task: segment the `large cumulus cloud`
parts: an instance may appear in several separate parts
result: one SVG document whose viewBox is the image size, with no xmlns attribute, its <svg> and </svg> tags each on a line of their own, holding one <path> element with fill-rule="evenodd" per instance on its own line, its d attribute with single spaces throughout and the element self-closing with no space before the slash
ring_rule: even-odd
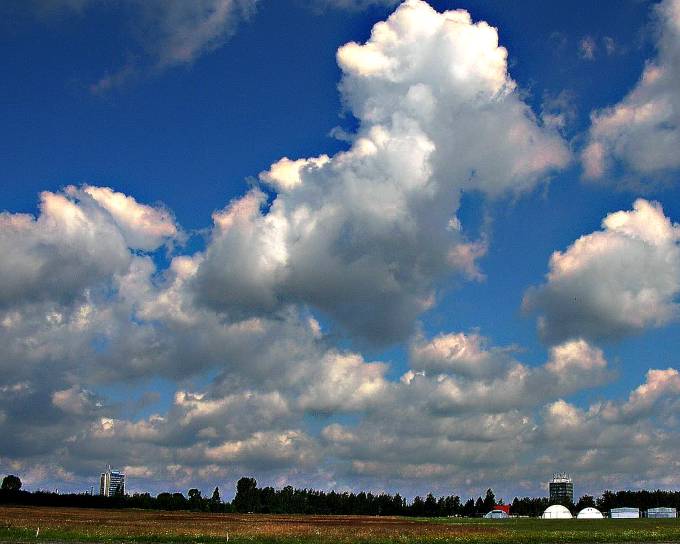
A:
<svg viewBox="0 0 680 544">
<path fill-rule="evenodd" d="M 563 252 L 557 251 L 551 256 L 546 284 L 527 291 L 524 300 L 525 309 L 538 312 L 540 316 L 539 326 L 542 335 L 548 343 L 559 342 L 567 338 L 580 337 L 595 339 L 614 339 L 640 331 L 646 327 L 664 325 L 678 316 L 677 296 L 680 291 L 680 227 L 665 216 L 660 204 L 638 198 L 631 211 L 619 211 L 608 215 L 603 221 L 601 230 L 581 237 Z"/>
<path fill-rule="evenodd" d="M 385 387 L 386 364 L 367 362 L 360 355 L 335 348 L 323 337 L 318 323 L 303 311 L 292 308 L 269 317 L 228 319 L 195 304 L 190 284 L 203 255 L 174 257 L 166 270 L 158 270 L 151 256 L 140 250 L 156 248 L 180 231 L 165 209 L 147 206 L 107 188 L 86 187 L 68 187 L 65 193 L 43 195 L 43 200 L 53 197 L 77 220 L 66 225 L 84 239 L 50 233 L 47 222 L 55 214 L 44 206 L 38 219 L 5 213 L 9 225 L 17 216 L 44 237 L 41 256 L 50 267 L 64 245 L 75 254 L 92 252 L 106 263 L 107 253 L 121 256 L 114 266 L 103 266 L 100 276 L 81 276 L 67 297 L 45 296 L 39 299 L 17 296 L 11 306 L 0 309 L 0 338 L 4 348 L 0 358 L 0 429 L 14 440 L 0 448 L 1 463 L 18 463 L 25 468 L 51 466 L 56 460 L 73 475 L 95 471 L 104 460 L 127 465 L 139 477 L 165 476 L 176 479 L 213 466 L 243 470 L 301 468 L 317 458 L 315 442 L 302 426 L 306 414 L 327 417 L 337 412 L 357 412 L 370 405 Z M 140 421 L 129 417 L 141 399 L 127 399 L 128 408 L 92 392 L 104 385 L 133 383 L 158 377 L 183 382 L 210 371 L 210 385 L 198 391 L 179 387 L 170 410 Z M 14 246 L 19 258 L 34 251 L 32 244 Z M 88 270 L 80 260 L 72 264 L 76 272 Z M 8 237 L 16 234 L 8 228 L 2 233 Z"/>
<path fill-rule="evenodd" d="M 195 279 L 198 296 L 208 306 L 227 313 L 250 311 L 253 316 L 292 303 L 306 303 L 324 312 L 356 336 L 383 343 L 402 339 L 410 332 L 415 318 L 435 302 L 435 281 L 452 270 L 476 279 L 475 259 L 485 252 L 484 242 L 467 240 L 455 215 L 462 190 L 481 190 L 490 195 L 529 189 L 569 161 L 569 151 L 555 131 L 542 126 L 522 99 L 507 71 L 507 51 L 498 45 L 497 31 L 484 22 L 474 23 L 466 11 L 437 12 L 421 0 L 408 0 L 387 20 L 376 24 L 366 44 L 350 43 L 340 48 L 337 57 L 344 76 L 340 85 L 344 102 L 361 123 L 349 149 L 336 155 L 293 160 L 285 157 L 259 176 L 279 192 L 270 204 L 257 189 L 215 215 L 214 235 Z"/>
<path fill-rule="evenodd" d="M 670 172 L 680 168 L 680 157 L 676 151 L 680 146 L 680 77 L 680 0 L 665 0 L 654 8 L 659 26 L 658 51 L 657 57 L 648 61 L 639 81 L 630 93 L 614 106 L 593 113 L 587 144 L 582 154 L 585 175 L 590 178 L 600 178 L 612 171 L 616 172 L 619 165 L 625 167 L 626 175 L 634 175 L 646 181 L 661 179 Z"/>
<path fill-rule="evenodd" d="M 108 188 L 86 187 L 82 190 L 69 186 L 64 193 L 43 192 L 40 197 L 40 213 L 37 218 L 27 214 L 0 213 L 0 251 L 3 257 L 0 261 L 0 306 L 23 305 L 30 301 L 49 300 L 67 302 L 83 294 L 85 289 L 94 287 L 114 274 L 124 272 L 130 263 L 132 249 L 153 250 L 174 237 L 178 232 L 173 220 L 166 212 L 136 202 L 134 198 L 117 193 Z"/>
<path fill-rule="evenodd" d="M 581 339 L 569 341 L 551 348 L 549 361 L 541 367 L 531 367 L 517 361 L 512 355 L 511 348 L 483 348 L 485 341 L 476 334 L 468 335 L 459 333 L 440 335 L 429 342 L 419 342 L 412 347 L 412 369 L 402 377 L 402 384 L 406 386 L 399 395 L 407 399 L 412 393 L 418 401 L 427 399 L 428 411 L 437 413 L 480 412 L 489 414 L 534 405 L 542 399 L 561 396 L 606 382 L 609 373 L 602 352 Z"/>
</svg>

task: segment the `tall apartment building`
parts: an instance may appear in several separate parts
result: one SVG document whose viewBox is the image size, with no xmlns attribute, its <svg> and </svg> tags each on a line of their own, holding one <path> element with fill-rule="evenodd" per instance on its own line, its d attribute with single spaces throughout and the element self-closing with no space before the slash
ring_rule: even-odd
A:
<svg viewBox="0 0 680 544">
<path fill-rule="evenodd" d="M 106 472 L 101 473 L 100 482 L 100 495 L 111 497 L 118 493 L 125 494 L 125 474 L 120 471 L 116 471 L 112 470 L 110 465 L 109 465 Z"/>
<path fill-rule="evenodd" d="M 567 500 L 573 502 L 574 491 L 573 488 L 573 481 L 569 475 L 565 473 L 554 473 L 553 478 L 549 485 L 550 497 L 550 504 L 561 504 L 567 501 Z"/>
</svg>

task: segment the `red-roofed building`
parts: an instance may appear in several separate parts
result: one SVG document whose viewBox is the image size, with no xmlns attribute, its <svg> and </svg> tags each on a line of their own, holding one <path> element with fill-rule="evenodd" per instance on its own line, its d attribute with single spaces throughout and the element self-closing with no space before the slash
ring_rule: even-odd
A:
<svg viewBox="0 0 680 544">
<path fill-rule="evenodd" d="M 500 510 L 504 512 L 509 515 L 510 505 L 495 505 L 494 508 L 494 510 Z"/>
</svg>

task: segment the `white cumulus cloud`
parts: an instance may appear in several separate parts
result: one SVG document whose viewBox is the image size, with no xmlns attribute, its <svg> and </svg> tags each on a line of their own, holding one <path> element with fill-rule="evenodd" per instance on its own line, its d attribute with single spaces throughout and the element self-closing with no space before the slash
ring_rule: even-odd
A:
<svg viewBox="0 0 680 544">
<path fill-rule="evenodd" d="M 173 218 L 167 210 L 138 203 L 133 197 L 115 191 L 108 187 L 84 186 L 81 191 L 74 187 L 67 188 L 69 194 L 82 198 L 84 193 L 93 199 L 102 207 L 108 211 L 123 234 L 129 247 L 148 251 L 156 249 L 165 242 L 177 236 L 178 230 Z"/>
<path fill-rule="evenodd" d="M 47 299 L 66 302 L 81 295 L 84 289 L 107 279 L 114 273 L 124 271 L 130 260 L 130 252 L 120 232 L 101 208 L 84 203 L 79 203 L 61 193 L 42 192 L 40 203 L 40 213 L 37 218 L 27 214 L 0 213 L 0 306 L 19 304 Z"/>
<path fill-rule="evenodd" d="M 647 181 L 661 178 L 667 173 L 680 168 L 680 155 L 676 152 L 680 147 L 680 80 L 680 0 L 663 0 L 655 9 L 660 31 L 657 56 L 646 63 L 642 76 L 634 88 L 618 104 L 592 113 L 592 125 L 589 131 L 587 144 L 581 155 L 586 178 L 601 178 L 621 164 L 628 173 Z"/>
<path fill-rule="evenodd" d="M 507 71 L 507 51 L 498 44 L 498 31 L 484 22 L 474 23 L 467 11 L 438 12 L 421 0 L 407 0 L 386 21 L 376 24 L 367 43 L 348 43 L 338 50 L 337 58 L 344 75 L 340 85 L 345 103 L 361 123 L 349 149 L 332 157 L 282 158 L 259 177 L 280 191 L 270 204 L 256 188 L 215 215 L 214 233 L 198 271 L 195 286 L 198 298 L 208 306 L 228 314 L 269 312 L 293 303 L 308 304 L 331 317 L 345 329 L 371 342 L 386 343 L 404 338 L 411 332 L 415 318 L 436 301 L 436 281 L 453 271 L 472 279 L 483 278 L 474 262 L 486 252 L 486 242 L 466 240 L 456 218 L 461 191 L 479 189 L 492 196 L 529 189 L 569 162 L 569 151 L 557 131 L 543 126 L 522 99 Z"/>
<path fill-rule="evenodd" d="M 527 291 L 523 302 L 525 309 L 540 313 L 539 327 L 546 342 L 553 343 L 569 338 L 611 339 L 637 332 L 649 326 L 663 325 L 676 317 L 678 310 L 676 299 L 680 290 L 680 226 L 666 217 L 660 204 L 638 198 L 631 211 L 619 211 L 608 215 L 603 221 L 601 230 L 581 237 L 564 251 L 557 251 L 551 256 L 546 284 Z"/>
</svg>

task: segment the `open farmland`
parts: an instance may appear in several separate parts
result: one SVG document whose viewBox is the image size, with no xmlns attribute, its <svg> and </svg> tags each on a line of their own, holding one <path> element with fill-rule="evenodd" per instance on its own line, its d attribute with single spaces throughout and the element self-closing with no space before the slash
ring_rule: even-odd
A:
<svg viewBox="0 0 680 544">
<path fill-rule="evenodd" d="M 505 543 L 596 542 L 680 542 L 680 520 L 568 520 L 556 521 L 529 519 L 496 520 L 440 519 L 427 520 L 393 517 L 260 515 L 222 514 L 130 510 L 105 510 L 35 507 L 0 507 L 0 542 L 34 541 L 59 542 L 85 541 L 94 542 L 190 542 L 311 543 L 331 542 L 336 543 L 430 543 L 458 542 L 482 543 L 501 542 Z"/>
</svg>

